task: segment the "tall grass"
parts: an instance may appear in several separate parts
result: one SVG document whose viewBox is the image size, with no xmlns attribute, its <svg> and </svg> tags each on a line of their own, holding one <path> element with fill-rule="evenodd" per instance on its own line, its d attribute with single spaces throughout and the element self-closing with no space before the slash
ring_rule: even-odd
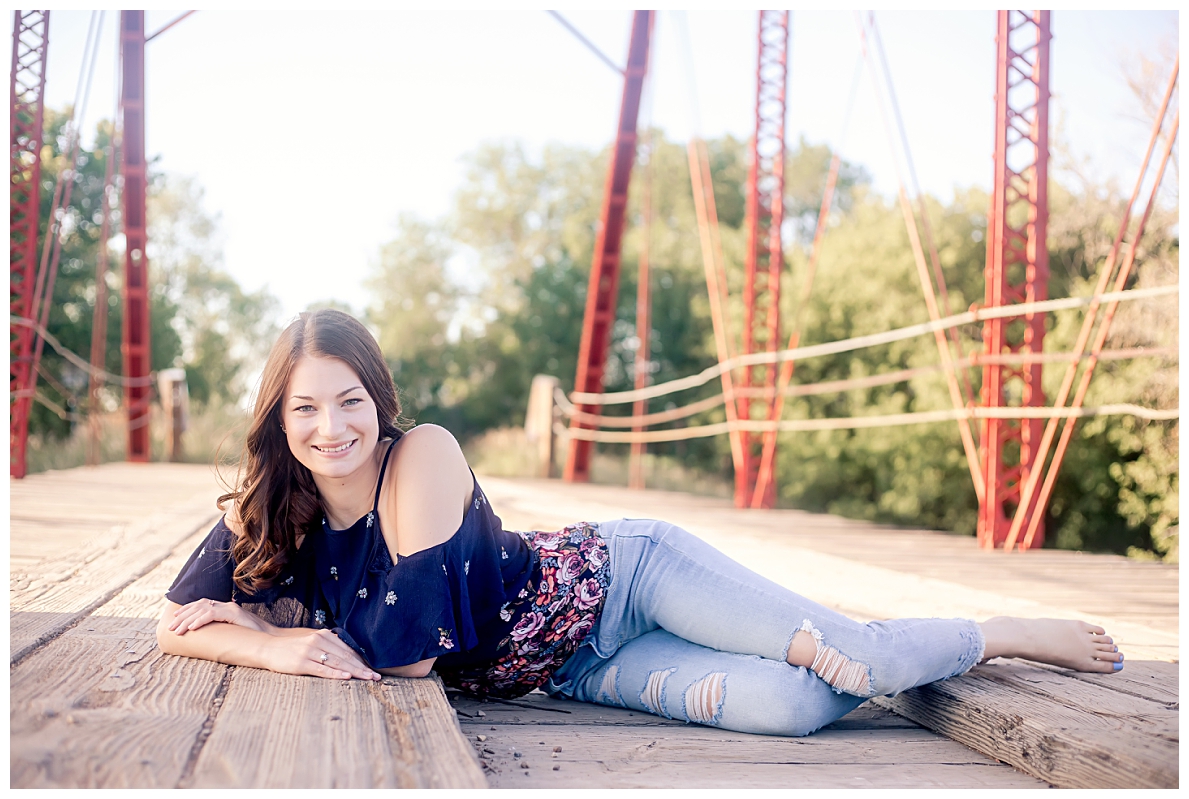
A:
<svg viewBox="0 0 1189 799">
<path fill-rule="evenodd" d="M 231 403 L 210 402 L 204 406 L 192 406 L 186 429 L 183 434 L 183 462 L 213 464 L 217 455 L 222 465 L 235 464 L 240 456 L 249 415 Z M 67 469 L 85 465 L 90 434 L 88 424 L 77 424 L 69 437 L 61 439 L 30 435 L 27 452 L 27 470 L 30 474 L 53 470 Z M 116 412 L 99 416 L 99 463 L 125 460 L 127 448 L 127 420 L 123 412 Z M 150 408 L 149 436 L 150 440 L 150 460 L 158 462 L 166 460 L 166 428 L 164 416 L 159 405 L 153 404 Z"/>
<path fill-rule="evenodd" d="M 478 472 L 499 477 L 527 477 L 536 475 L 535 447 L 528 442 L 522 427 L 509 427 L 491 430 L 466 442 L 463 449 L 469 463 Z M 643 459 L 645 484 L 649 489 L 670 490 L 727 498 L 733 496 L 733 485 L 728 479 L 687 466 L 675 457 L 646 454 Z M 628 485 L 629 456 L 625 445 L 610 451 L 595 450 L 591 462 L 591 483 L 609 485 Z M 553 466 L 555 476 L 561 474 L 566 459 L 566 442 L 560 439 Z"/>
</svg>

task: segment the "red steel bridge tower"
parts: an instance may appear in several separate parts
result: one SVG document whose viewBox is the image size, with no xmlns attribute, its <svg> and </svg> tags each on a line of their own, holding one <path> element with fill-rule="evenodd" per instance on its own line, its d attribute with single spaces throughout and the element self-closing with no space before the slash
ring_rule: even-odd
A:
<svg viewBox="0 0 1189 799">
<path fill-rule="evenodd" d="M 40 202 L 41 153 L 43 134 L 45 71 L 48 40 L 49 10 L 18 12 L 14 16 L 10 111 L 10 315 L 28 319 L 33 318 Z M 17 478 L 25 476 L 28 418 L 32 400 L 34 331 L 30 327 L 10 325 L 10 475 Z"/>
<path fill-rule="evenodd" d="M 752 141 L 746 212 L 748 231 L 743 298 L 743 355 L 780 349 L 780 280 L 783 267 L 782 228 L 784 212 L 784 181 L 786 98 L 789 39 L 789 11 L 761 11 L 759 19 L 755 133 Z M 738 419 L 770 420 L 774 409 L 778 366 L 774 364 L 745 366 L 737 400 Z M 771 508 L 775 505 L 775 482 L 769 474 L 762 496 L 753 499 L 762 458 L 764 433 L 742 431 L 743 468 L 735 474 L 735 506 Z"/>
<path fill-rule="evenodd" d="M 145 50 L 144 11 L 121 11 L 120 30 L 122 74 L 120 100 L 122 127 L 121 169 L 124 181 L 122 192 L 123 228 L 126 240 L 123 288 L 122 346 L 123 372 L 128 382 L 125 386 L 125 402 L 128 414 L 128 439 L 126 460 L 146 463 L 149 459 L 149 404 L 152 399 L 150 372 L 151 362 L 146 213 L 145 112 Z"/>
<path fill-rule="evenodd" d="M 629 181 L 636 154 L 638 116 L 647 64 L 654 12 L 637 10 L 634 14 L 617 136 L 609 166 L 601 216 L 601 225 L 597 234 L 587 295 L 574 392 L 602 393 L 606 357 L 616 316 L 621 247 L 627 206 Z M 569 444 L 564 474 L 565 481 L 589 481 L 589 466 L 592 442 L 572 439 Z M 578 410 L 596 414 L 600 409 L 591 405 L 579 405 Z M 592 427 L 575 419 L 572 428 Z"/>
<path fill-rule="evenodd" d="M 1046 235 L 1048 211 L 1047 196 L 1050 12 L 999 11 L 996 37 L 997 57 L 993 195 L 988 216 L 985 308 L 1047 300 L 1049 271 Z M 1044 420 L 1014 420 L 986 418 L 981 426 L 982 468 L 986 483 L 976 528 L 980 547 L 991 549 L 1004 544 L 1020 497 L 1020 488 L 1033 470 L 1044 466 L 1036 460 L 1036 449 L 1044 429 Z M 997 356 L 1014 353 L 1042 353 L 1045 328 L 1044 314 L 1032 314 L 1014 319 L 994 319 L 984 323 L 985 354 L 981 406 L 991 409 L 1011 406 L 1044 407 L 1041 362 L 1014 366 L 993 362 Z M 1045 511 L 1033 499 L 1026 518 Z M 1030 544 L 1038 548 L 1043 540 L 1043 523 Z"/>
</svg>

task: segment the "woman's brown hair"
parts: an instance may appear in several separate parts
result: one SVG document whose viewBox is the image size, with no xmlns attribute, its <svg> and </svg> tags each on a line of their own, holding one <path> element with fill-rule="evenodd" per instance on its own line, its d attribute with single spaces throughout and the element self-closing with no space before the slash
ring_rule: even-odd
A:
<svg viewBox="0 0 1189 799">
<path fill-rule="evenodd" d="M 375 339 L 358 320 L 336 309 L 322 309 L 303 313 L 285 329 L 272 348 L 261 376 L 253 415 L 239 467 L 235 489 L 219 497 L 221 511 L 228 500 L 234 500 L 240 528 L 233 537 L 234 585 L 249 594 L 269 585 L 295 550 L 298 536 L 305 534 L 323 513 L 311 472 L 292 455 L 282 428 L 282 403 L 294 366 L 302 356 L 335 358 L 347 364 L 359 377 L 365 389 L 376 404 L 380 438 L 399 438 L 400 405 L 395 385 Z"/>
</svg>

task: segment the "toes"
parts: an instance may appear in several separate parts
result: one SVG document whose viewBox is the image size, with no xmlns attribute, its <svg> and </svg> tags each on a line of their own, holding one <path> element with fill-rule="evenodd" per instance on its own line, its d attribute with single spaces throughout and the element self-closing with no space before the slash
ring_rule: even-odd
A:
<svg viewBox="0 0 1189 799">
<path fill-rule="evenodd" d="M 1088 670 L 1089 671 L 1097 673 L 1112 673 L 1117 670 L 1116 666 L 1121 668 L 1122 664 L 1120 663 L 1113 663 L 1109 661 L 1096 660 Z"/>
<path fill-rule="evenodd" d="M 1083 626 L 1088 633 L 1099 636 L 1107 634 L 1104 628 L 1086 623 L 1082 622 Z"/>
<path fill-rule="evenodd" d="M 1104 635 L 1095 635 L 1091 638 L 1095 643 L 1102 644 L 1113 644 L 1113 640 L 1111 637 Z"/>
</svg>

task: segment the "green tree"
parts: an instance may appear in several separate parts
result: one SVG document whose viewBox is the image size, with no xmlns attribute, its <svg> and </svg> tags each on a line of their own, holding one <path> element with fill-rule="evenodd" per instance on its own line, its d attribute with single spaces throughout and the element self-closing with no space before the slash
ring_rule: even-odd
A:
<svg viewBox="0 0 1189 799">
<path fill-rule="evenodd" d="M 450 328 L 465 290 L 448 278 L 446 265 L 455 248 L 439 227 L 425 223 L 406 213 L 397 221 L 397 237 L 382 249 L 378 266 L 366 283 L 376 301 L 365 312 L 366 321 L 378 332 L 378 339 L 401 393 L 404 415 L 422 422 L 444 422 L 446 410 L 455 404 L 462 372 L 458 353 L 450 341 Z"/>
<path fill-rule="evenodd" d="M 202 191 L 193 180 L 168 177 L 150 165 L 148 196 L 151 369 L 185 366 L 192 397 L 201 405 L 215 397 L 234 402 L 246 392 L 247 369 L 263 361 L 264 350 L 275 336 L 276 301 L 264 291 L 246 292 L 222 270 L 216 219 L 202 210 Z M 106 158 L 112 134 L 111 122 L 99 121 L 92 146 L 80 149 L 69 203 L 61 211 L 61 252 L 47 329 L 68 350 L 88 359 L 97 296 L 96 273 L 104 203 L 109 206 L 113 237 L 108 244 L 106 370 L 117 375 L 122 372 L 121 349 L 123 246 L 120 234 L 121 213 L 115 192 L 105 193 Z M 45 440 L 61 439 L 70 433 L 76 414 L 86 413 L 87 374 L 45 345 L 37 389 L 46 402 L 35 403 L 30 418 L 30 434 Z M 40 241 L 45 241 L 56 181 L 69 162 L 68 110 L 46 109 L 42 165 Z M 119 386 L 108 384 L 100 395 L 107 409 L 114 410 L 123 399 Z"/>
<path fill-rule="evenodd" d="M 269 347 L 278 334 L 279 302 L 265 289 L 247 293 L 223 268 L 217 220 L 203 209 L 203 190 L 193 178 L 158 176 L 149 199 L 149 255 L 162 290 L 177 310 L 169 321 L 182 346 L 174 365 L 185 366 L 190 398 L 203 405 L 213 400 L 226 403 L 237 403 L 249 390 L 248 380 L 266 359 Z"/>
</svg>

